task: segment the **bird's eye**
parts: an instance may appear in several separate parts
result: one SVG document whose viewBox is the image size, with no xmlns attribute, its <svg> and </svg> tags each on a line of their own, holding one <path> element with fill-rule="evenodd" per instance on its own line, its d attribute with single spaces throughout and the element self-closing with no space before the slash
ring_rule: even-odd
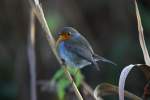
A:
<svg viewBox="0 0 150 100">
<path fill-rule="evenodd" d="M 65 33 L 69 36 L 71 35 L 69 32 Z"/>
</svg>

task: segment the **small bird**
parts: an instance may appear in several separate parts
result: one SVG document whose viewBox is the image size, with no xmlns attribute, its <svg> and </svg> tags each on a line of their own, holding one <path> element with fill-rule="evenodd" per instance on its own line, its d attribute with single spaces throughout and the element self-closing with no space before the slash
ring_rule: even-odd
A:
<svg viewBox="0 0 150 100">
<path fill-rule="evenodd" d="M 109 60 L 105 59 L 105 58 L 98 55 L 94 53 L 94 52 L 91 46 L 84 36 L 83 36 L 75 29 L 71 27 L 64 27 L 58 34 L 58 38 L 56 42 L 56 49 L 58 53 L 58 56 L 64 61 L 66 65 L 73 67 L 80 68 L 82 68 L 88 65 L 94 65 L 99 71 L 99 68 L 97 62 L 98 61 L 102 61 L 110 63 L 116 65 L 116 64 Z"/>
</svg>

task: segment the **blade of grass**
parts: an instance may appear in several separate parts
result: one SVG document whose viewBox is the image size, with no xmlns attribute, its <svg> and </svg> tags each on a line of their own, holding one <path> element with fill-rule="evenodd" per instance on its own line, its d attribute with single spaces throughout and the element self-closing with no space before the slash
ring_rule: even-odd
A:
<svg viewBox="0 0 150 100">
<path fill-rule="evenodd" d="M 144 37 L 143 29 L 140 15 L 138 7 L 136 0 L 135 0 L 135 4 L 136 14 L 138 27 L 139 35 L 139 39 L 141 47 L 143 52 L 145 63 L 150 66 L 150 59 L 148 51 L 146 45 Z"/>
<path fill-rule="evenodd" d="M 144 58 L 146 65 L 149 65 L 150 67 L 150 59 L 146 45 L 144 37 L 143 29 L 141 20 L 139 11 L 138 6 L 136 0 L 135 0 L 134 4 L 135 3 L 136 16 L 137 18 L 137 23 L 139 35 L 140 46 L 141 46 L 143 52 Z M 124 91 L 125 81 L 128 75 L 131 70 L 135 65 L 130 65 L 126 67 L 122 70 L 119 81 L 119 98 L 120 100 L 124 100 Z"/>
<path fill-rule="evenodd" d="M 119 100 L 124 100 L 124 91 L 125 81 L 128 75 L 131 70 L 135 65 L 132 65 L 132 64 L 128 66 L 123 69 L 120 76 L 119 81 Z"/>
</svg>

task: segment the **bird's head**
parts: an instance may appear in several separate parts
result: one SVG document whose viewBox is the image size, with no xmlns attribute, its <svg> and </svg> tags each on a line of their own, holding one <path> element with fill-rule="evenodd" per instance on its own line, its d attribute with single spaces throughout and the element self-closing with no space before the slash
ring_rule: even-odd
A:
<svg viewBox="0 0 150 100">
<path fill-rule="evenodd" d="M 78 35 L 78 31 L 71 27 L 64 27 L 58 34 L 58 38 L 57 42 L 59 40 L 60 41 L 64 41 L 69 40 Z"/>
</svg>

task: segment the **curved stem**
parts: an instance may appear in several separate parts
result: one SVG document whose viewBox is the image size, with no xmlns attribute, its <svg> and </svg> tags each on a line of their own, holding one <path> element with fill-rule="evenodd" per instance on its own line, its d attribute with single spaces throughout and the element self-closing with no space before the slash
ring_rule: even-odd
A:
<svg viewBox="0 0 150 100">
<path fill-rule="evenodd" d="M 143 29 L 140 15 L 138 7 L 136 0 L 135 0 L 135 4 L 136 14 L 138 27 L 139 35 L 139 39 L 141 47 L 143 52 L 145 63 L 150 66 L 150 59 L 148 51 L 146 45 L 144 37 Z"/>
</svg>

